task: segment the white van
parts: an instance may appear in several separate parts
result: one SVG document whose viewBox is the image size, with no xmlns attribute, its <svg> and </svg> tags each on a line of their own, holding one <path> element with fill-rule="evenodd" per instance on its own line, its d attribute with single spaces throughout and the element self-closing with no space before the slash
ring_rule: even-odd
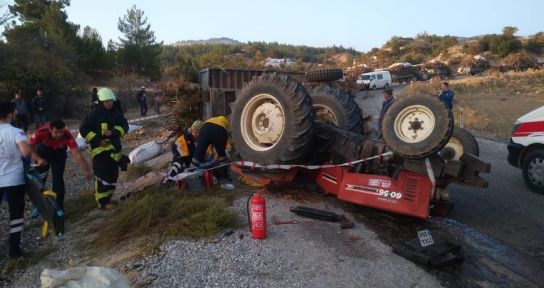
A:
<svg viewBox="0 0 544 288">
<path fill-rule="evenodd" d="M 362 89 L 370 89 L 374 90 L 375 89 L 386 88 L 390 87 L 392 81 L 390 71 L 376 71 L 374 72 L 370 72 L 362 74 L 357 78 L 356 84 Z"/>
<path fill-rule="evenodd" d="M 544 194 L 544 106 L 543 106 L 524 115 L 516 120 L 508 147 L 508 162 L 515 167 L 521 168 L 523 177 L 526 183 L 531 190 L 537 193 Z"/>
</svg>

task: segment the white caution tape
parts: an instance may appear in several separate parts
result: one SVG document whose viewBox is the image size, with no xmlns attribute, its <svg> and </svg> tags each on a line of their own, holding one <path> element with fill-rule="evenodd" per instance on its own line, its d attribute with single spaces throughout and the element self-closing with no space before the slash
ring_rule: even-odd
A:
<svg viewBox="0 0 544 288">
<path fill-rule="evenodd" d="M 122 183 L 113 182 L 115 183 L 110 183 L 100 178 L 95 175 L 94 177 L 97 181 L 103 185 L 110 186 L 115 186 L 119 184 L 120 184 Z"/>
<path fill-rule="evenodd" d="M 387 156 L 393 155 L 392 151 L 366 158 L 354 161 L 352 161 L 340 164 L 312 165 L 283 164 L 278 164 L 264 165 L 249 161 L 237 161 L 226 163 L 220 165 L 205 169 L 200 169 L 188 172 L 182 172 L 175 176 L 168 176 L 164 173 L 161 174 L 166 178 L 163 180 L 181 181 L 202 175 L 203 171 L 209 171 L 234 164 L 235 165 L 245 167 L 267 169 L 281 169 L 286 170 L 294 168 L 304 168 L 309 170 L 313 170 L 325 168 L 342 167 L 350 167 L 360 163 Z M 98 181 L 104 185 L 119 185 L 123 186 L 125 183 L 110 183 L 103 180 L 95 176 Z M 434 182 L 434 175 L 432 180 Z"/>
<path fill-rule="evenodd" d="M 167 113 L 165 114 L 155 115 L 144 117 L 142 117 L 134 119 L 128 120 L 128 123 L 133 123 L 145 120 L 147 120 L 162 117 L 171 115 L 173 113 Z M 79 131 L 78 129 L 72 129 L 69 131 L 73 134 L 75 134 L 79 133 Z"/>
<path fill-rule="evenodd" d="M 128 120 L 128 123 L 133 123 L 146 120 L 153 119 L 157 118 L 171 115 L 173 113 L 167 113 L 165 114 L 155 115 L 143 117 L 138 118 L 134 119 Z"/>
<path fill-rule="evenodd" d="M 309 170 L 313 170 L 325 168 L 342 167 L 350 167 L 360 163 L 387 156 L 393 155 L 393 152 L 387 152 L 378 155 L 354 161 L 352 161 L 340 164 L 312 165 L 283 164 L 276 164 L 266 165 L 258 164 L 254 162 L 250 161 L 236 161 L 223 164 L 209 168 L 205 169 L 199 169 L 192 172 L 187 172 L 181 173 L 175 176 L 165 176 L 165 180 L 181 181 L 187 179 L 201 175 L 203 171 L 208 171 L 217 169 L 222 167 L 229 166 L 233 164 L 238 166 L 254 168 L 269 169 L 279 169 L 288 170 L 296 167 L 299 168 L 304 168 Z"/>
<path fill-rule="evenodd" d="M 184 172 L 180 173 L 175 176 L 167 176 L 166 178 L 166 174 L 162 174 L 165 175 L 165 180 L 180 181 L 186 180 L 191 178 L 198 177 L 201 175 L 204 170 L 195 170 L 197 171 L 189 172 Z"/>
<path fill-rule="evenodd" d="M 286 170 L 297 167 L 304 168 L 309 170 L 313 170 L 325 168 L 342 167 L 348 167 L 353 166 L 356 164 L 368 161 L 386 156 L 393 155 L 393 152 L 387 152 L 378 155 L 358 160 L 344 163 L 340 164 L 313 165 L 308 165 L 286 164 L 278 164 L 264 165 L 258 164 L 254 162 L 248 161 L 241 161 L 233 162 L 233 164 L 239 166 L 255 168 L 272 169 L 281 169 Z"/>
</svg>

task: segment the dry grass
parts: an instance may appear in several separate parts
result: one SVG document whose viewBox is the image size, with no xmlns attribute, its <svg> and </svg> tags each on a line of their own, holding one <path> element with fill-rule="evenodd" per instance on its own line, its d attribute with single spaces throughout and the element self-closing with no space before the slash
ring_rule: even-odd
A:
<svg viewBox="0 0 544 288">
<path fill-rule="evenodd" d="M 140 164 L 137 164 L 131 165 L 130 164 L 126 172 L 122 172 L 119 178 L 120 181 L 133 181 L 139 178 L 152 171 L 153 169 L 149 166 L 144 163 Z"/>
<path fill-rule="evenodd" d="M 70 197 L 65 200 L 65 218 L 67 222 L 71 223 L 75 223 L 82 219 L 90 212 L 95 209 L 97 209 L 97 204 L 94 195 L 94 191 L 90 190 L 85 190 L 74 196 Z"/>
<path fill-rule="evenodd" d="M 450 88 L 455 92 L 454 107 L 455 121 L 459 125 L 462 110 L 465 127 L 480 131 L 492 137 L 505 140 L 510 137 L 512 126 L 516 119 L 526 113 L 544 105 L 544 71 L 527 71 L 525 72 L 511 72 L 503 74 L 473 77 L 450 81 Z M 417 83 L 406 88 L 401 95 L 425 94 L 436 95 L 440 84 L 439 80 L 431 83 Z"/>
<path fill-rule="evenodd" d="M 209 237 L 219 232 L 223 229 L 236 226 L 237 221 L 236 212 L 228 208 L 229 197 L 222 198 L 220 192 L 211 191 L 196 195 L 178 193 L 168 188 L 151 187 L 141 192 L 135 197 L 128 200 L 108 219 L 102 224 L 107 228 L 98 232 L 95 243 L 99 247 L 113 247 L 122 241 L 150 236 L 156 246 L 167 240 L 175 238 L 197 239 Z"/>
</svg>

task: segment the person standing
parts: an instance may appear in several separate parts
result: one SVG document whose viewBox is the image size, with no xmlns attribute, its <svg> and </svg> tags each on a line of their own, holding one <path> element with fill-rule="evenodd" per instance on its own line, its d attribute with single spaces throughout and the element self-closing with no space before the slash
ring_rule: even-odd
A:
<svg viewBox="0 0 544 288">
<path fill-rule="evenodd" d="M 91 152 L 94 176 L 95 176 L 95 198 L 100 209 L 106 210 L 110 210 L 114 208 L 116 203 L 111 200 L 119 174 L 119 168 L 125 171 L 128 164 L 128 157 L 121 154 L 121 139 L 129 129 L 127 121 L 118 109 L 114 109 L 115 95 L 110 88 L 102 88 L 97 91 L 99 102 L 97 107 L 84 118 L 81 123 L 79 129 L 80 133 L 91 146 Z"/>
<path fill-rule="evenodd" d="M 16 112 L 15 127 L 22 129 L 26 133 L 28 129 L 28 124 L 29 110 L 25 100 L 23 99 L 21 90 L 18 90 L 15 94 L 15 98 L 11 101 L 16 104 Z"/>
<path fill-rule="evenodd" d="M 156 90 L 154 94 L 154 112 L 158 115 L 160 114 L 160 110 L 162 94 L 160 90 Z"/>
<path fill-rule="evenodd" d="M 442 101 L 446 107 L 450 110 L 452 109 L 453 105 L 454 92 L 453 91 L 449 89 L 449 85 L 448 82 L 442 82 L 441 84 L 441 88 L 439 96 L 440 101 Z"/>
<path fill-rule="evenodd" d="M 391 88 L 385 88 L 383 92 L 384 100 L 380 113 L 379 117 L 378 124 L 380 135 L 381 135 L 382 126 L 383 124 L 383 120 L 388 109 L 392 106 L 395 101 L 395 99 L 393 95 L 393 89 Z"/>
<path fill-rule="evenodd" d="M 91 95 L 91 110 L 95 108 L 95 107 L 98 103 L 98 98 L 97 91 L 98 91 L 97 87 L 93 87 Z"/>
<path fill-rule="evenodd" d="M 141 86 L 141 90 L 136 94 L 136 97 L 140 107 L 141 116 L 146 116 L 148 110 L 147 99 L 147 94 L 145 86 Z"/>
<path fill-rule="evenodd" d="M 34 115 L 35 120 L 36 130 L 40 127 L 44 125 L 46 122 L 46 100 L 44 96 L 43 89 L 39 88 L 38 87 L 36 96 L 32 99 L 32 107 Z"/>
<path fill-rule="evenodd" d="M 45 161 L 40 156 L 33 152 L 31 147 L 27 142 L 27 137 L 24 131 L 11 125 L 15 118 L 16 104 L 11 102 L 0 102 L 0 200 L 7 193 L 9 209 L 9 257 L 14 258 L 24 257 L 23 252 L 20 247 L 22 230 L 23 230 L 24 220 L 25 192 L 25 183 L 24 168 L 22 158 L 27 158 L 32 155 L 38 166 L 44 165 Z"/>
<path fill-rule="evenodd" d="M 63 176 L 65 168 L 67 155 L 67 149 L 69 149 L 72 155 L 77 161 L 87 179 L 92 179 L 92 173 L 87 162 L 79 150 L 76 142 L 72 134 L 66 127 L 65 123 L 59 119 L 55 119 L 48 124 L 41 127 L 34 132 L 29 138 L 29 143 L 40 156 L 46 160 L 48 164 L 35 169 L 42 175 L 43 182 L 45 183 L 49 169 L 51 169 L 53 191 L 57 194 L 57 198 L 60 208 L 64 210 L 65 185 Z"/>
</svg>

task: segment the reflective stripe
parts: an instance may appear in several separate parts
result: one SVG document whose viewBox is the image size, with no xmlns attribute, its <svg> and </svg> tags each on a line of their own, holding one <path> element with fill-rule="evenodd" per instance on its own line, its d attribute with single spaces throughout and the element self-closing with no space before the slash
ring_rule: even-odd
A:
<svg viewBox="0 0 544 288">
<path fill-rule="evenodd" d="M 182 136 L 178 138 L 176 142 L 176 147 L 178 151 L 182 157 L 189 156 L 189 149 L 185 139 L 184 136 Z"/>
<path fill-rule="evenodd" d="M 113 159 L 114 160 L 117 162 L 121 159 L 122 155 L 121 153 L 111 153 L 111 155 L 110 155 Z"/>
<path fill-rule="evenodd" d="M 121 135 L 121 136 L 125 135 L 126 132 L 125 131 L 121 126 L 114 126 L 113 130 L 114 129 L 115 129 L 119 131 Z"/>
<path fill-rule="evenodd" d="M 42 224 L 41 234 L 43 238 L 47 237 L 49 228 L 48 230 L 49 224 L 48 226 L 48 221 L 44 221 L 43 226 Z"/>
<path fill-rule="evenodd" d="M 108 130 L 108 124 L 106 123 L 101 123 L 101 131 L 103 136 L 104 131 Z"/>
<path fill-rule="evenodd" d="M 230 121 L 224 116 L 219 116 L 208 119 L 204 122 L 206 123 L 210 123 L 218 125 L 226 129 L 227 131 L 230 130 Z"/>
<path fill-rule="evenodd" d="M 18 218 L 20 219 L 16 219 L 9 222 L 9 225 L 14 225 L 24 223 L 24 218 Z"/>
<path fill-rule="evenodd" d="M 85 140 L 88 142 L 90 142 L 97 134 L 95 132 L 91 131 L 85 136 Z"/>
<path fill-rule="evenodd" d="M 14 233 L 21 232 L 23 230 L 23 226 L 22 225 L 14 228 L 12 228 L 10 229 L 10 233 Z"/>
<path fill-rule="evenodd" d="M 95 148 L 91 150 L 91 154 L 93 158 L 97 155 L 103 152 L 111 150 L 112 150 L 116 149 L 111 144 L 109 145 L 104 147 L 100 146 Z"/>
<path fill-rule="evenodd" d="M 101 193 L 97 192 L 95 193 L 95 197 L 96 201 L 100 201 L 99 200 L 107 197 L 111 197 L 113 195 L 113 191 L 108 191 L 106 192 L 99 192 Z"/>
<path fill-rule="evenodd" d="M 51 191 L 43 191 L 45 192 L 41 192 L 46 196 L 49 196 L 55 199 L 56 199 L 57 195 L 55 192 Z"/>
</svg>

